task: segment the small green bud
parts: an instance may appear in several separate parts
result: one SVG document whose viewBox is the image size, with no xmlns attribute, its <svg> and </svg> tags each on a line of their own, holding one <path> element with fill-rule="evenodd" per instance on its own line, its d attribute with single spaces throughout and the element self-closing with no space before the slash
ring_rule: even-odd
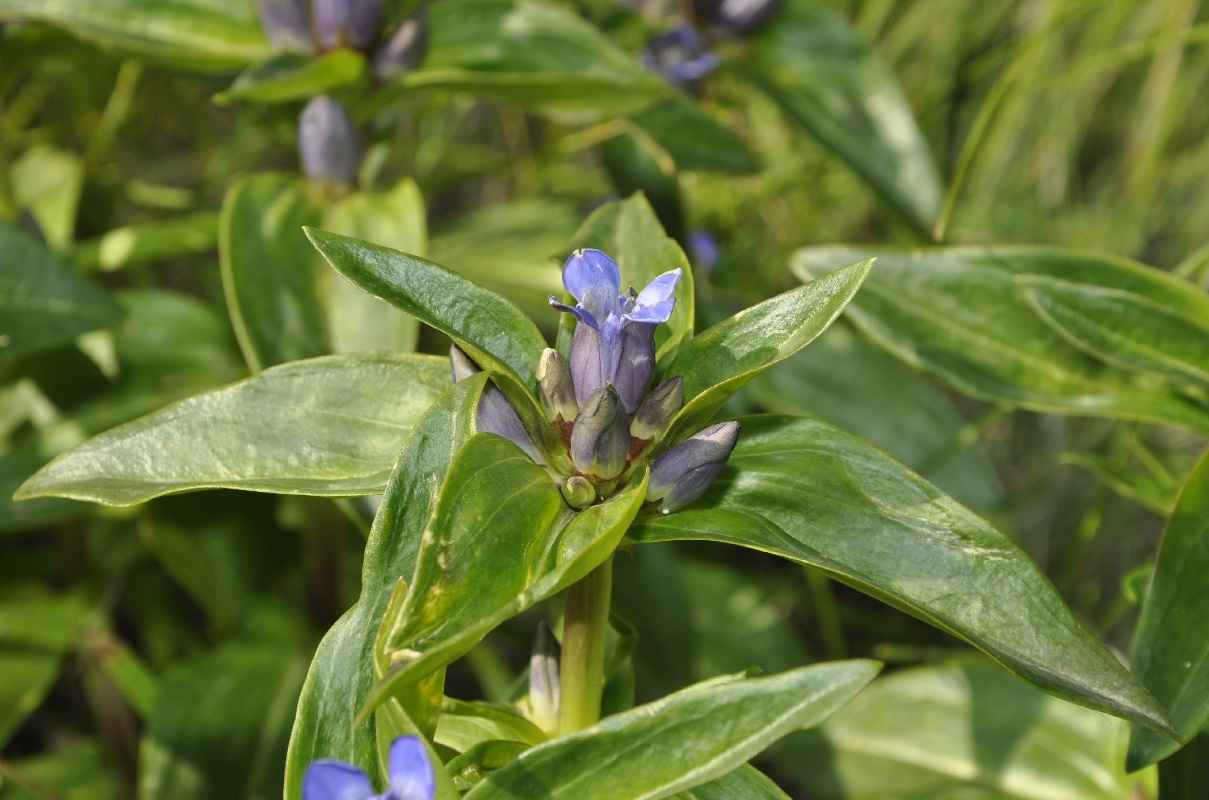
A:
<svg viewBox="0 0 1209 800">
<path fill-rule="evenodd" d="M 537 376 L 540 400 L 547 419 L 551 422 L 556 422 L 560 416 L 564 423 L 574 421 L 579 410 L 569 367 L 566 361 L 558 351 L 548 347 L 542 355 L 537 368 Z"/>
<path fill-rule="evenodd" d="M 678 375 L 662 383 L 648 394 L 637 410 L 631 425 L 631 437 L 643 441 L 651 440 L 658 431 L 684 404 L 683 378 Z"/>
<path fill-rule="evenodd" d="M 628 420 L 619 396 L 610 386 L 593 391 L 585 401 L 576 419 L 570 441 L 571 457 L 576 469 L 581 473 L 602 480 L 610 480 L 620 475 L 627 465 L 630 440 Z"/>
<path fill-rule="evenodd" d="M 562 496 L 570 507 L 577 509 L 583 509 L 593 504 L 596 499 L 596 490 L 590 481 L 580 476 L 571 476 L 561 487 Z"/>
</svg>

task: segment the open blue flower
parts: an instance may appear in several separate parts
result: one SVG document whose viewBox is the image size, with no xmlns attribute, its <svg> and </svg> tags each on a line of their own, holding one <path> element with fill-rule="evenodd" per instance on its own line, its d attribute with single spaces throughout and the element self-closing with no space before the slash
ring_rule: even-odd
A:
<svg viewBox="0 0 1209 800">
<path fill-rule="evenodd" d="M 363 771 L 347 763 L 325 759 L 312 762 L 304 774 L 301 800 L 433 800 L 435 793 L 435 776 L 424 743 L 416 736 L 403 736 L 394 740 L 390 747 L 388 761 L 389 790 L 375 795 L 371 782 Z"/>
<path fill-rule="evenodd" d="M 631 288 L 622 294 L 619 266 L 603 252 L 592 248 L 573 252 L 563 268 L 563 283 L 578 303 L 573 307 L 563 304 L 552 296 L 549 303 L 556 308 L 574 314 L 578 320 L 570 351 L 570 368 L 577 401 L 581 406 L 593 392 L 610 385 L 616 390 L 627 413 L 633 414 L 644 396 L 654 368 L 654 331 L 657 324 L 667 321 L 675 305 L 671 295 L 682 273 L 680 269 L 669 271 L 657 277 L 638 294 Z"/>
</svg>

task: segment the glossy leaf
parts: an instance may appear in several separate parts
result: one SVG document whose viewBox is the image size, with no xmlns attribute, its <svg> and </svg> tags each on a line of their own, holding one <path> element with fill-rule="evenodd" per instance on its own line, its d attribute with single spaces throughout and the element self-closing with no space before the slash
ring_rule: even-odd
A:
<svg viewBox="0 0 1209 800">
<path fill-rule="evenodd" d="M 633 477 L 630 486 L 608 501 L 572 515 L 549 476 L 511 442 L 492 434 L 481 434 L 468 441 L 454 461 L 436 504 L 399 617 L 383 622 L 389 629 L 387 644 L 392 650 L 393 668 L 371 695 L 368 706 L 460 657 L 497 625 L 582 578 L 610 557 L 646 497 L 646 473 Z"/>
<path fill-rule="evenodd" d="M 692 337 L 695 323 L 694 284 L 690 265 L 679 245 L 664 232 L 657 216 L 644 196 L 637 194 L 627 199 L 611 203 L 596 210 L 583 224 L 574 237 L 574 248 L 599 248 L 619 264 L 623 288 L 633 286 L 639 291 L 657 276 L 675 269 L 682 269 L 683 273 L 672 295 L 676 305 L 668 322 L 657 327 L 655 333 L 657 364 L 667 365 Z"/>
<path fill-rule="evenodd" d="M 749 765 L 744 765 L 722 777 L 672 796 L 674 800 L 789 800 L 788 796 L 770 779 Z"/>
<path fill-rule="evenodd" d="M 1209 454 L 1205 454 L 1192 471 L 1182 489 L 1163 536 L 1150 586 L 1145 598 L 1133 645 L 1131 663 L 1135 675 L 1167 708 L 1182 738 L 1192 738 L 1209 723 L 1209 664 L 1205 657 L 1209 649 L 1209 613 L 1203 601 L 1209 586 L 1209 553 L 1205 545 L 1209 530 Z M 1177 741 L 1136 727 L 1130 736 L 1129 768 L 1136 769 L 1156 762 L 1179 749 Z"/>
<path fill-rule="evenodd" d="M 330 348 L 323 303 L 320 294 L 320 264 L 303 233 L 302 226 L 318 224 L 322 219 L 322 210 L 308 195 L 305 182 L 294 176 L 276 173 L 253 174 L 233 185 L 225 197 L 220 219 L 220 261 L 227 304 L 235 331 L 249 366 L 256 371 L 285 362 L 329 354 Z"/>
<path fill-rule="evenodd" d="M 27 18 L 62 27 L 82 39 L 134 56 L 153 60 L 175 67 L 214 72 L 224 72 L 267 56 L 268 48 L 252 3 L 233 3 L 222 0 L 0 0 L 0 19 Z"/>
<path fill-rule="evenodd" d="M 510 765 L 488 777 L 467 795 L 468 800 L 493 800 L 543 797 L 547 800 L 634 800 L 667 797 L 726 774 L 790 731 L 816 725 L 847 703 L 876 675 L 881 666 L 872 660 L 825 663 L 763 678 L 723 678 L 699 684 L 655 702 L 606 719 L 595 726 L 532 749 Z"/>
<path fill-rule="evenodd" d="M 299 53 L 282 53 L 262 62 L 253 65 L 239 75 L 229 89 L 216 95 L 215 100 L 222 105 L 236 100 L 263 103 L 282 103 L 310 98 L 359 83 L 366 76 L 366 60 L 360 53 L 343 48 L 315 57 Z"/>
<path fill-rule="evenodd" d="M 357 286 L 452 337 L 484 368 L 500 369 L 528 390 L 534 386 L 536 366 L 546 342 L 529 318 L 513 304 L 446 268 L 416 256 L 325 231 L 308 229 L 307 234 L 315 246 L 334 268 Z"/>
<path fill-rule="evenodd" d="M 909 364 L 933 374 L 960 391 L 979 398 L 1017 404 L 1034 410 L 1166 422 L 1209 434 L 1209 413 L 1202 406 L 1145 376 L 1135 376 L 1090 357 L 1068 343 L 1036 314 L 1018 277 L 1035 276 L 1139 294 L 1182 313 L 1193 313 L 1209 301 L 1197 297 L 1194 289 L 1132 262 L 1049 248 L 1019 247 L 967 247 L 913 251 L 872 252 L 843 247 L 801 249 L 793 258 L 793 271 L 804 280 L 862 256 L 876 255 L 879 264 L 847 316 L 882 347 Z"/>
<path fill-rule="evenodd" d="M 940 210 L 943 188 L 938 169 L 918 126 L 912 108 L 892 70 L 837 12 L 817 4 L 787 3 L 768 24 L 753 35 L 750 61 L 738 70 L 777 101 L 791 120 L 802 127 L 843 160 L 920 233 L 929 236 Z"/>
<path fill-rule="evenodd" d="M 742 434 L 725 471 L 700 501 L 681 512 L 640 522 L 629 534 L 642 542 L 687 539 L 725 542 L 760 550 L 821 569 L 841 581 L 975 645 L 1026 680 L 1059 697 L 1156 728 L 1171 729 L 1163 709 L 1106 648 L 1076 620 L 1045 575 L 1009 539 L 906 468 L 855 437 L 816 421 L 771 416 L 744 418 Z"/>
<path fill-rule="evenodd" d="M 878 800 L 885 797 L 960 798 L 966 800 L 1122 800 L 1138 796 L 1122 765 L 1127 725 L 1119 720 L 1049 697 L 1016 680 L 993 665 L 977 663 L 919 668 L 898 672 L 878 680 L 816 730 L 787 738 L 779 760 L 820 800 Z"/>
<path fill-rule="evenodd" d="M 423 198 L 414 181 L 406 177 L 386 191 L 359 191 L 344 196 L 329 209 L 326 224 L 339 233 L 412 253 L 423 254 L 427 248 L 426 213 Z M 413 318 L 373 297 L 326 269 L 325 291 L 333 351 L 338 352 L 356 352 L 370 350 L 413 351 L 419 335 L 419 323 Z"/>
<path fill-rule="evenodd" d="M 287 647 L 235 642 L 167 673 L 142 744 L 138 796 L 150 800 L 204 800 L 217 797 L 254 800 L 281 796 L 281 772 L 277 766 L 284 760 L 291 716 L 305 670 L 305 662 Z"/>
<path fill-rule="evenodd" d="M 1027 288 L 1028 298 L 1040 315 L 1074 346 L 1117 366 L 1149 372 L 1209 388 L 1209 299 L 1199 292 L 1194 295 L 1202 301 L 1193 314 L 1163 304 L 1160 300 L 1124 290 L 1037 276 L 1023 276 L 1019 279 Z M 1156 284 L 1164 274 L 1155 272 Z"/>
<path fill-rule="evenodd" d="M 399 447 L 421 415 L 450 383 L 445 359 L 416 355 L 371 353 L 320 358 L 285 364 L 228 387 L 192 397 L 93 438 L 62 455 L 35 474 L 18 490 L 18 499 L 49 496 L 66 497 L 113 505 L 132 505 L 161 495 L 206 488 L 232 488 L 279 493 L 342 496 L 375 493 L 383 488 Z"/>
<path fill-rule="evenodd" d="M 0 271 L 0 364 L 39 350 L 65 343 L 86 332 L 116 325 L 122 318 L 121 308 L 102 291 L 74 273 L 28 234 L 0 219 L 0 251 L 3 267 Z"/>
<path fill-rule="evenodd" d="M 457 701 L 447 698 L 443 702 L 434 741 L 459 753 L 466 752 L 476 745 L 491 741 L 511 741 L 530 746 L 539 744 L 548 738 L 545 733 L 526 717 L 510 706 L 478 702 Z"/>
<path fill-rule="evenodd" d="M 482 373 L 457 383 L 432 404 L 416 424 L 400 454 L 372 526 L 363 561 L 361 595 L 357 602 L 324 636 L 312 661 L 297 708 L 286 767 L 286 798 L 300 798 L 302 777 L 309 762 L 319 758 L 333 758 L 357 765 L 370 775 L 381 774 L 374 727 L 366 724 L 354 727 L 353 722 L 376 681 L 373 668 L 375 639 L 399 576 L 414 574 L 420 541 L 453 458 L 475 429 L 474 412 L 488 375 Z M 389 702 L 380 707 L 378 714 L 391 713 Z"/>
<path fill-rule="evenodd" d="M 1204 766 L 1209 755 L 1209 734 L 1200 734 L 1179 751 L 1160 762 L 1158 766 L 1160 795 L 1162 800 L 1199 800 L 1204 790 Z"/>
<path fill-rule="evenodd" d="M 685 347 L 668 368 L 667 376 L 683 376 L 686 404 L 671 422 L 666 442 L 673 443 L 700 430 L 738 389 L 769 367 L 801 350 L 823 332 L 841 313 L 865 280 L 873 265 L 872 260 L 865 260 L 751 307 L 697 335 Z"/>
<path fill-rule="evenodd" d="M 663 149 L 680 170 L 732 173 L 747 173 L 755 171 L 756 163 L 744 140 L 704 110 L 699 102 L 678 91 L 657 104 L 630 115 L 629 119 Z"/>
<path fill-rule="evenodd" d="M 448 0 L 428 8 L 429 34 L 427 55 L 420 68 L 405 74 L 400 84 L 409 88 L 436 87 L 467 92 L 491 100 L 519 105 L 532 110 L 559 113 L 623 112 L 643 105 L 667 91 L 663 83 L 594 27 L 563 7 L 531 0 Z"/>
</svg>

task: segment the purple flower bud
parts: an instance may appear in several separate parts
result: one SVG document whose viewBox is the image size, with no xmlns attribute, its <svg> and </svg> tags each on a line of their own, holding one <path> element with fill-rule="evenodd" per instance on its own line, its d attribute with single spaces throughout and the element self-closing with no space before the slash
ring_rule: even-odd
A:
<svg viewBox="0 0 1209 800">
<path fill-rule="evenodd" d="M 480 432 L 494 433 L 508 439 L 517 445 L 539 465 L 545 464 L 520 420 L 516 412 L 501 390 L 492 383 L 488 383 L 484 390 L 477 407 L 477 427 Z M 455 383 L 480 371 L 479 367 L 457 346 L 453 345 L 450 350 L 451 374 Z"/>
<path fill-rule="evenodd" d="M 684 404 L 683 377 L 675 376 L 659 385 L 641 403 L 631 423 L 631 437 L 643 441 L 651 440 L 658 431 Z"/>
<path fill-rule="evenodd" d="M 740 423 L 732 421 L 713 425 L 672 448 L 657 459 L 651 467 L 647 496 L 647 501 L 657 501 L 663 514 L 675 511 L 691 503 L 703 494 L 723 470 L 729 457 L 735 446 L 740 430 Z"/>
<path fill-rule="evenodd" d="M 728 36 L 741 36 L 749 34 L 769 21 L 780 8 L 781 0 L 721 0 L 713 20 L 716 27 Z"/>
<path fill-rule="evenodd" d="M 380 795 L 375 794 L 369 779 L 364 772 L 351 764 L 327 759 L 314 761 L 308 766 L 303 778 L 302 800 L 432 800 L 435 796 L 435 774 L 426 749 L 422 741 L 417 736 L 401 736 L 391 743 L 388 758 L 389 789 Z"/>
<path fill-rule="evenodd" d="M 716 239 L 709 231 L 702 229 L 695 229 L 689 232 L 687 243 L 695 264 L 707 275 L 713 272 L 719 262 L 721 255 L 720 247 Z"/>
<path fill-rule="evenodd" d="M 420 11 L 399 26 L 384 45 L 380 47 L 374 58 L 374 72 L 377 80 L 384 82 L 415 68 L 421 63 L 426 53 L 428 32 L 427 15 L 424 11 Z"/>
<path fill-rule="evenodd" d="M 313 50 L 310 25 L 304 0 L 257 0 L 257 7 L 262 27 L 274 50 L 282 51 L 287 50 L 309 53 Z"/>
<path fill-rule="evenodd" d="M 655 36 L 648 43 L 641 55 L 641 61 L 646 67 L 681 89 L 692 90 L 701 79 L 718 67 L 719 61 L 717 55 L 708 50 L 708 42 L 696 29 L 686 23 L 674 29 Z"/>
<path fill-rule="evenodd" d="M 318 181 L 327 181 L 342 185 L 352 184 L 356 178 L 362 155 L 362 145 L 354 121 L 343 105 L 327 96 L 321 95 L 312 99 L 303 110 L 299 120 L 298 145 L 303 170 L 308 178 Z"/>
<path fill-rule="evenodd" d="M 548 347 L 543 353 L 537 369 L 539 396 L 548 421 L 554 422 L 560 419 L 564 422 L 573 422 L 578 412 L 578 404 L 575 397 L 574 388 L 569 365 L 559 352 Z"/>
<path fill-rule="evenodd" d="M 381 0 L 312 0 L 312 17 L 315 39 L 322 50 L 327 51 L 345 45 L 360 51 L 367 51 L 377 39 L 381 20 Z"/>
<path fill-rule="evenodd" d="M 556 730 L 559 716 L 560 684 L 559 674 L 561 649 L 559 643 L 546 623 L 539 623 L 535 636 L 530 660 L 529 683 L 529 704 L 534 716 L 534 721 L 544 730 L 552 732 Z"/>
<path fill-rule="evenodd" d="M 582 406 L 590 394 L 603 387 L 612 386 L 617 390 L 626 413 L 633 413 L 644 395 L 654 369 L 654 331 L 657 324 L 667 321 L 675 305 L 671 295 L 682 273 L 679 269 L 659 275 L 638 294 L 631 289 L 624 296 L 620 290 L 620 274 L 617 264 L 600 250 L 588 249 L 574 252 L 563 267 L 563 282 L 578 304 L 569 307 L 551 296 L 551 306 L 576 315 L 577 321 L 570 352 L 570 368 L 577 400 Z"/>
<path fill-rule="evenodd" d="M 573 464 L 579 472 L 602 480 L 610 480 L 620 475 L 627 465 L 630 440 L 628 420 L 617 393 L 608 387 L 594 391 L 582 404 L 571 435 L 570 447 Z"/>
<path fill-rule="evenodd" d="M 595 487 L 586 478 L 579 476 L 572 476 L 565 481 L 561 488 L 561 492 L 568 505 L 576 509 L 586 508 L 595 502 L 597 494 Z"/>
</svg>

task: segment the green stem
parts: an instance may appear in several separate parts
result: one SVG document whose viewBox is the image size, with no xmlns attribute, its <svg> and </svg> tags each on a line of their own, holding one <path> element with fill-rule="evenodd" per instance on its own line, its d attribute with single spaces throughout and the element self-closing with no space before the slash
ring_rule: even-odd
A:
<svg viewBox="0 0 1209 800">
<path fill-rule="evenodd" d="M 604 680 L 604 659 L 612 580 L 612 557 L 567 590 L 566 596 L 560 670 L 559 732 L 565 734 L 587 728 L 599 721 Z"/>
</svg>

